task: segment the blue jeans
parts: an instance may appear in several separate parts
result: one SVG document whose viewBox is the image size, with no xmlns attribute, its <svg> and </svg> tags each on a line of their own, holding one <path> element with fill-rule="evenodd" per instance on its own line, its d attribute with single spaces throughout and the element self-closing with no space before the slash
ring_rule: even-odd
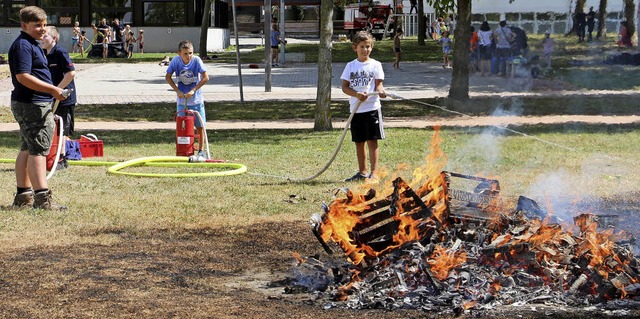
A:
<svg viewBox="0 0 640 319">
<path fill-rule="evenodd" d="M 498 59 L 498 69 L 501 74 L 506 75 L 506 62 L 507 60 L 510 56 L 510 48 L 497 48 L 496 51 L 496 55 Z"/>
</svg>

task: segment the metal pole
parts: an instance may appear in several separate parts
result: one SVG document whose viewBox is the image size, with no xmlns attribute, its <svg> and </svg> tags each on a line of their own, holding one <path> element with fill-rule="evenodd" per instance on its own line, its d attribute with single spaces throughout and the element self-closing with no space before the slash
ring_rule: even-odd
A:
<svg viewBox="0 0 640 319">
<path fill-rule="evenodd" d="M 232 10 L 234 27 L 234 31 L 236 51 L 237 68 L 238 70 L 239 84 L 240 96 L 241 104 L 244 104 L 243 89 L 243 82 L 241 69 L 240 56 L 239 46 L 238 29 L 237 18 L 236 11 L 235 0 L 232 0 Z"/>
<path fill-rule="evenodd" d="M 264 0 L 264 27 L 265 49 L 265 92 L 271 92 L 271 64 L 272 60 L 271 47 L 271 41 L 270 37 L 271 29 L 271 22 L 272 18 L 271 11 L 271 0 Z"/>
<path fill-rule="evenodd" d="M 285 5 L 284 0 L 280 0 L 279 4 L 280 8 L 280 21 L 281 39 L 283 40 L 287 39 L 285 37 Z M 283 44 L 281 47 L 280 56 L 280 60 L 284 67 L 285 61 L 285 51 L 286 45 Z"/>
</svg>

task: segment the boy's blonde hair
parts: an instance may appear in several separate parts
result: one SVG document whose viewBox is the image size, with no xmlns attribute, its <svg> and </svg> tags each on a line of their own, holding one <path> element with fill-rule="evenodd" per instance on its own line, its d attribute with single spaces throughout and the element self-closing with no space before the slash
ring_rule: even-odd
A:
<svg viewBox="0 0 640 319">
<path fill-rule="evenodd" d="M 183 49 L 193 49 L 193 45 L 191 41 L 187 40 L 184 40 L 180 42 L 178 46 L 178 51 L 181 51 Z"/>
<path fill-rule="evenodd" d="M 46 29 L 47 34 L 54 38 L 55 41 L 58 42 L 60 35 L 58 30 L 57 27 L 53 26 L 47 26 Z"/>
<path fill-rule="evenodd" d="M 356 46 L 361 42 L 366 41 L 370 41 L 373 47 L 374 40 L 373 36 L 367 31 L 358 31 L 354 36 L 352 42 L 353 45 Z"/>
<path fill-rule="evenodd" d="M 22 8 L 20 11 L 20 18 L 22 23 L 38 22 L 45 21 L 47 20 L 47 16 L 45 11 L 42 9 L 36 6 L 29 6 Z"/>
</svg>

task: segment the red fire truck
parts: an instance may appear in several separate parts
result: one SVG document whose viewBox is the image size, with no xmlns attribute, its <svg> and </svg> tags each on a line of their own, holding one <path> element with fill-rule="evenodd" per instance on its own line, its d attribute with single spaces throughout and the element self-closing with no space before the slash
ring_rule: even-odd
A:
<svg viewBox="0 0 640 319">
<path fill-rule="evenodd" d="M 369 3 L 358 3 L 345 6 L 344 27 L 350 39 L 357 31 L 364 30 L 371 32 L 375 39 L 381 40 L 385 34 L 385 28 L 386 30 L 386 34 L 393 36 L 394 29 L 393 16 L 393 12 L 392 5 L 386 5 L 374 3 L 372 7 Z"/>
</svg>

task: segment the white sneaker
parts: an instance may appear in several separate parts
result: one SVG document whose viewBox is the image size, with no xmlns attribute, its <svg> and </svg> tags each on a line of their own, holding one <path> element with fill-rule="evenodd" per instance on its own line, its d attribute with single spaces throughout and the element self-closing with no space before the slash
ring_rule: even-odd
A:
<svg viewBox="0 0 640 319">
<path fill-rule="evenodd" d="M 201 150 L 199 150 L 197 154 L 197 157 L 200 158 L 207 159 L 207 157 L 205 153 Z"/>
</svg>

